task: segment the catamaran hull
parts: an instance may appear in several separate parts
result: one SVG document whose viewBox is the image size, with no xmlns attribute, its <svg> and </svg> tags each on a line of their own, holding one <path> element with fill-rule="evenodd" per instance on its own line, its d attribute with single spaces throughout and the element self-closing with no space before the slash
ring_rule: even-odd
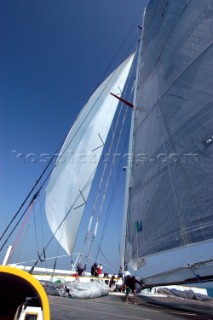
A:
<svg viewBox="0 0 213 320">
<path fill-rule="evenodd" d="M 208 283 L 213 281 L 212 271 L 213 267 L 213 263 L 211 262 L 212 263 L 200 265 L 187 267 L 178 268 L 167 272 L 158 274 L 150 277 L 145 278 L 144 281 L 145 286 L 149 287 L 166 285 L 169 283 L 170 285 L 181 284 L 194 284 L 199 285 L 204 287 L 209 286 L 213 286 Z"/>
</svg>

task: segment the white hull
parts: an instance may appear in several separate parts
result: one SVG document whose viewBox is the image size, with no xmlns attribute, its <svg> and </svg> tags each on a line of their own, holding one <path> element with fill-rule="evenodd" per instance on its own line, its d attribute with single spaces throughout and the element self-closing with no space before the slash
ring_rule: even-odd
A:
<svg viewBox="0 0 213 320">
<path fill-rule="evenodd" d="M 205 282 L 209 282 L 210 280 L 213 281 L 208 277 L 210 276 L 208 275 L 212 273 L 213 263 L 212 261 L 211 263 L 203 265 L 199 265 L 186 268 L 188 267 L 179 268 L 169 271 L 152 276 L 149 278 L 148 276 L 144 281 L 147 286 L 154 284 L 155 286 L 170 283 L 170 284 L 174 283 L 178 283 L 180 284 L 184 283 L 188 284 L 193 283 L 197 283 L 202 282 L 202 285 L 205 286 Z"/>
</svg>

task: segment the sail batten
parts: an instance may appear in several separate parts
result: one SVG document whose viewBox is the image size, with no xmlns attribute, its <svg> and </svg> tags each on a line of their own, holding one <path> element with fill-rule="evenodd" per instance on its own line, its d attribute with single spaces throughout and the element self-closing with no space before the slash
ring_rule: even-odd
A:
<svg viewBox="0 0 213 320">
<path fill-rule="evenodd" d="M 48 223 L 52 231 L 56 238 L 67 253 L 70 255 L 73 249 L 85 206 L 92 184 L 105 142 L 117 108 L 118 102 L 115 98 L 110 95 L 111 91 L 123 90 L 135 55 L 131 55 L 128 59 L 121 64 L 98 88 L 93 94 L 86 105 L 85 105 L 71 129 L 64 143 L 47 187 L 45 204 Z"/>
<path fill-rule="evenodd" d="M 211 142 L 213 117 L 213 82 L 212 78 L 213 34 L 213 4 L 211 0 L 197 1 L 183 1 L 150 1 L 145 14 L 142 38 L 142 55 L 139 55 L 137 83 L 134 102 L 135 112 L 132 128 L 132 141 L 130 149 L 132 162 L 128 168 L 129 172 L 128 183 L 128 204 L 126 210 L 127 220 L 124 261 L 129 262 L 134 269 L 140 268 L 144 263 L 143 258 L 165 253 L 172 250 L 213 240 L 213 218 L 212 214 L 213 202 L 212 194 L 213 174 L 212 158 L 213 154 L 212 143 L 207 144 L 206 140 Z M 149 112 L 143 113 L 140 109 L 141 104 Z"/>
</svg>

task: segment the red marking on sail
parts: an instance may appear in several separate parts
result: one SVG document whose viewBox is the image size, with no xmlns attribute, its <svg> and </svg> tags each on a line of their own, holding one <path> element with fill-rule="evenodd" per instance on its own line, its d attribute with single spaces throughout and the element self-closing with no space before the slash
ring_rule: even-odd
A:
<svg viewBox="0 0 213 320">
<path fill-rule="evenodd" d="M 132 108 L 134 108 L 134 105 L 126 100 L 112 93 L 110 93 L 110 94 L 119 100 L 124 103 L 128 106 Z"/>
</svg>

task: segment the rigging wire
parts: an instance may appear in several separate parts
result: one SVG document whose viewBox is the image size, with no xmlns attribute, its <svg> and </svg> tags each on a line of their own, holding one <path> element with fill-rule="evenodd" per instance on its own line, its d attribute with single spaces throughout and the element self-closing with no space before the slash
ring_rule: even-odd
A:
<svg viewBox="0 0 213 320">
<path fill-rule="evenodd" d="M 27 208 L 26 208 L 24 212 L 21 216 L 16 224 L 13 228 L 12 230 L 2 245 L 0 249 L 0 253 L 1 251 L 4 247 L 11 236 L 16 228 L 19 224 L 22 219 L 25 215 L 30 207 L 33 205 L 34 201 L 36 198 L 38 194 L 38 191 L 33 197 L 30 203 Z"/>
<path fill-rule="evenodd" d="M 103 232 L 102 230 L 100 241 L 98 246 L 98 250 L 96 255 L 96 259 L 95 260 L 97 261 L 99 253 L 99 252 L 101 249 L 101 248 L 105 234 L 107 226 L 108 223 L 110 218 L 111 212 L 111 208 L 113 204 L 116 194 L 117 190 L 117 186 L 119 178 L 120 178 L 121 172 L 122 158 L 121 158 L 119 163 L 117 172 L 115 178 L 115 184 L 114 182 L 113 188 L 111 194 L 110 201 L 108 206 L 107 213 L 104 226 L 103 227 Z M 128 136 L 129 130 L 128 131 L 125 141 L 126 141 Z M 123 149 L 124 151 L 125 146 L 124 144 Z M 119 238 L 119 233 L 118 231 L 118 233 L 117 233 Z M 119 244 L 119 239 L 118 237 L 118 242 Z"/>
<path fill-rule="evenodd" d="M 54 277 L 55 273 L 55 271 L 58 259 L 60 247 L 60 243 L 58 243 L 58 246 L 56 256 L 54 261 L 53 270 L 51 275 L 51 279 Z"/>
<path fill-rule="evenodd" d="M 95 216 L 97 203 L 99 199 L 103 182 L 104 180 L 104 176 L 107 168 L 108 162 L 109 157 L 111 153 L 113 145 L 113 141 L 115 137 L 115 135 L 118 125 L 119 118 L 121 114 L 121 109 L 120 107 L 119 113 L 115 127 L 113 131 L 112 137 L 110 145 L 108 152 L 108 156 L 104 166 L 99 184 L 98 190 L 96 196 L 94 203 L 93 208 L 89 222 L 88 228 L 86 233 L 84 241 L 82 247 L 79 259 L 80 260 L 83 254 L 88 237 L 89 236 L 92 223 L 94 216 Z M 88 256 L 90 255 L 90 247 L 89 249 Z M 97 226 L 97 223 L 96 224 Z M 91 241 L 92 243 L 92 240 Z"/>
<path fill-rule="evenodd" d="M 61 227 L 63 223 L 64 223 L 71 211 L 74 207 L 78 200 L 81 195 L 80 192 L 76 199 L 73 203 L 69 210 L 68 210 L 66 214 L 59 225 L 58 226 L 54 233 L 52 235 L 47 243 L 44 247 L 43 250 L 45 251 L 49 246 L 52 241 L 55 237 L 56 234 Z M 35 267 L 38 263 L 39 261 L 39 257 L 35 262 L 30 271 L 30 273 L 32 273 Z M 90 176 L 87 181 L 87 184 L 90 179 Z M 93 176 L 93 173 L 92 174 Z"/>
<path fill-rule="evenodd" d="M 36 243 L 36 247 L 38 253 L 39 251 L 38 239 L 37 226 L 35 216 L 35 208 L 33 212 L 34 224 L 35 233 Z"/>
<path fill-rule="evenodd" d="M 99 210 L 98 215 L 96 221 L 96 225 L 94 233 L 91 241 L 89 250 L 91 250 L 93 241 L 97 231 L 96 229 L 98 226 L 98 222 L 99 222 L 103 207 L 103 204 L 105 200 L 107 191 L 109 186 L 109 183 L 113 168 L 115 167 L 115 158 L 113 155 L 113 158 L 109 172 L 107 180 L 105 185 L 105 189 L 103 194 L 102 199 Z M 117 155 L 118 149 L 120 142 L 126 119 L 128 110 L 128 107 L 126 107 L 125 110 L 123 117 L 122 122 L 118 136 L 117 143 L 115 149 L 115 155 Z M 117 131 L 118 127 L 119 120 L 121 116 L 121 112 L 122 108 L 121 107 L 119 114 L 118 113 L 118 118 L 115 127 L 115 132 Z M 112 138 L 111 142 L 113 145 L 114 141 L 114 137 L 112 134 Z M 130 75 L 133 69 L 134 68 L 131 68 Z M 127 92 L 127 87 L 126 90 Z M 115 197 L 115 192 L 114 195 Z M 110 152 L 109 153 L 110 155 Z M 121 161 L 120 162 L 121 164 Z"/>
<path fill-rule="evenodd" d="M 21 228 L 15 241 L 12 247 L 12 250 L 10 256 L 10 260 L 12 257 L 14 251 L 15 253 L 15 249 L 16 249 L 19 242 L 25 226 L 30 215 L 34 207 L 34 202 L 32 202 L 27 212 L 24 220 L 22 224 Z"/>
<path fill-rule="evenodd" d="M 26 264 L 34 262 L 37 260 L 35 259 L 32 260 L 24 261 L 17 263 L 17 265 L 25 264 L 28 263 Z M 61 255 L 57 257 L 60 258 L 68 257 L 68 254 L 64 254 L 66 255 Z M 52 257 L 50 257 L 48 258 L 47 256 L 46 260 L 51 260 L 56 258 L 56 256 Z"/>
<path fill-rule="evenodd" d="M 61 146 L 61 144 L 51 158 L 39 177 L 21 205 L 5 229 L 0 238 L 0 242 L 1 241 L 11 226 L 12 224 L 18 216 L 21 211 L 35 189 L 41 180 L 52 162 L 54 158 Z M 43 187 L 45 183 L 49 177 L 53 169 L 52 169 L 45 180 L 44 181 L 41 186 L 38 190 L 34 195 L 31 200 L 21 217 L 18 221 L 15 226 L 10 233 L 8 237 L 3 244 L 0 249 L 0 253 L 4 247 L 7 242 L 19 223 L 24 216 L 32 202 L 32 201 L 36 199 L 40 191 Z"/>
<path fill-rule="evenodd" d="M 38 179 L 35 183 L 34 185 L 23 202 L 22 203 L 21 205 L 11 220 L 8 225 L 5 229 L 0 238 L 0 242 L 10 227 L 13 222 L 16 218 L 22 209 L 24 205 L 25 205 L 31 194 L 32 194 L 40 180 L 41 180 L 43 176 L 47 170 L 54 157 L 54 155 L 50 160 L 48 164 L 42 172 Z"/>
<path fill-rule="evenodd" d="M 105 202 L 106 195 L 109 185 L 110 178 L 112 173 L 112 170 L 115 164 L 115 158 L 114 155 L 112 161 L 111 165 L 107 179 L 105 186 L 105 190 L 104 191 L 99 209 L 97 216 L 95 228 L 92 239 L 90 243 L 89 252 L 91 251 L 92 246 L 94 239 L 96 236 L 98 225 L 102 212 L 103 206 L 104 200 Z M 118 148 L 120 142 L 121 136 L 121 134 L 123 130 L 127 114 L 127 108 L 126 108 L 120 130 L 119 134 L 115 151 L 115 154 L 117 154 Z M 115 134 L 116 131 L 118 127 L 118 123 L 121 115 L 121 108 L 120 110 L 117 121 L 115 127 L 114 134 Z M 112 145 L 114 141 L 114 135 L 112 137 Z M 110 152 L 109 153 L 110 155 Z"/>
<path fill-rule="evenodd" d="M 38 196 L 41 190 L 44 186 L 46 183 L 52 171 L 51 170 L 43 182 L 41 186 L 36 193 L 35 193 L 27 207 L 15 225 L 4 242 L 0 248 L 0 253 L 4 247 L 19 224 L 23 218 L 30 207 L 34 202 Z"/>
<path fill-rule="evenodd" d="M 79 260 L 81 259 L 85 249 L 85 246 L 89 236 L 92 224 L 96 211 L 97 202 L 98 202 L 100 196 L 105 174 L 108 164 L 108 160 L 111 154 L 113 145 L 115 140 L 116 133 L 118 128 L 119 120 L 120 120 L 123 108 L 120 108 L 112 135 L 111 141 L 107 155 L 108 155 L 107 160 L 105 163 L 100 180 L 98 189 L 94 203 L 92 212 L 90 218 L 87 231 L 80 251 L 80 255 Z M 89 249 L 87 257 L 88 255 L 89 257 L 92 246 L 93 240 L 96 235 L 98 224 L 102 210 L 104 201 L 105 201 L 106 195 L 107 190 L 109 185 L 109 182 L 115 162 L 115 157 L 114 155 L 111 165 L 107 181 L 106 180 L 105 190 L 102 196 L 101 204 L 100 204 L 98 216 L 96 220 L 96 224 L 95 224 L 93 236 L 91 242 L 90 240 L 90 245 Z M 126 118 L 127 112 L 128 109 L 126 108 L 123 119 L 117 142 L 115 154 L 117 154 L 118 146 L 121 138 L 121 134 L 123 129 Z M 132 68 L 131 67 L 130 74 L 132 70 Z"/>
<path fill-rule="evenodd" d="M 36 215 L 37 212 L 40 208 L 40 214 L 41 212 L 41 201 L 45 194 L 45 191 L 44 191 L 41 198 L 40 199 L 36 209 L 33 213 L 34 223 L 35 234 L 36 242 L 37 256 L 38 254 L 39 259 L 41 262 L 45 262 L 46 265 L 46 254 L 44 248 L 44 242 L 42 242 L 43 246 L 43 249 L 41 254 L 39 254 L 39 247 L 38 234 L 37 230 Z M 41 230 L 43 230 L 42 220 L 41 223 Z M 43 255 L 43 259 L 42 257 Z"/>
<path fill-rule="evenodd" d="M 106 68 L 105 71 L 102 76 L 100 81 L 99 81 L 98 85 L 100 85 L 100 84 L 106 76 L 107 73 L 109 73 L 109 71 L 114 62 L 118 56 L 122 49 L 125 45 L 126 44 L 128 39 L 133 31 L 135 30 L 135 26 L 136 26 L 139 20 L 140 17 L 141 19 L 141 14 L 139 14 L 132 27 L 129 31 L 119 47 L 116 52 L 111 61 Z M 135 40 L 133 40 L 131 45 L 131 49 L 133 46 L 133 41 L 135 45 Z M 128 51 L 129 53 L 130 51 L 130 45 Z M 124 58 L 124 53 L 123 55 L 123 60 Z"/>
<path fill-rule="evenodd" d="M 25 242 L 26 239 L 29 232 L 30 227 L 29 224 L 26 228 L 25 232 L 24 230 L 24 235 L 22 237 L 21 243 L 19 245 L 16 251 L 16 259 L 14 254 L 13 250 L 12 253 L 10 257 L 10 262 L 13 255 L 13 261 L 18 261 L 20 258 L 20 256 L 22 252 Z M 16 264 L 18 264 L 17 262 Z"/>
<path fill-rule="evenodd" d="M 108 259 L 100 247 L 100 253 L 101 253 L 105 260 L 112 269 L 117 270 L 116 266 L 112 264 L 112 262 Z M 97 246 L 96 240 L 97 239 L 94 239 L 94 242 Z M 97 260 L 98 259 L 94 260 L 97 261 Z"/>
<path fill-rule="evenodd" d="M 36 239 L 37 251 L 38 249 L 38 245 L 37 232 L 35 218 L 35 214 L 39 206 L 39 205 L 38 205 L 35 210 L 34 203 L 34 201 L 29 208 L 28 212 L 26 214 L 23 222 L 19 232 L 15 240 L 13 245 L 13 249 L 10 258 L 11 258 L 13 254 L 16 250 L 21 237 L 26 226 L 27 222 L 29 220 L 32 210 L 33 212 L 34 221 L 35 231 Z M 19 253 L 20 256 L 21 252 L 21 250 Z M 28 226 L 28 231 L 29 229 L 29 224 Z M 40 204 L 41 200 L 40 200 L 39 204 Z M 26 235 L 25 236 L 26 238 Z"/>
<path fill-rule="evenodd" d="M 108 155 L 107 159 L 106 159 L 105 163 L 100 180 L 98 189 L 95 200 L 93 205 L 93 209 L 90 218 L 87 231 L 83 242 L 82 247 L 80 251 L 79 261 L 81 261 L 82 256 L 84 252 L 86 243 L 90 234 L 90 231 L 92 223 L 96 210 L 97 203 L 99 199 L 103 182 L 105 173 L 107 168 L 108 162 L 109 157 L 111 153 L 113 144 L 113 139 L 114 139 L 117 126 L 116 127 L 114 130 L 111 143 L 109 148 Z M 120 109 L 119 114 L 120 116 L 121 110 L 121 109 Z M 88 255 L 89 257 L 90 253 L 90 251 Z M 117 121 L 118 123 L 118 118 Z"/>
<path fill-rule="evenodd" d="M 53 270 L 51 277 L 52 278 L 54 276 L 57 263 L 59 254 L 60 246 L 61 248 L 60 242 L 59 240 L 58 245 L 56 256 L 54 261 Z M 65 224 L 63 223 L 61 236 L 62 236 L 64 227 L 65 227 Z"/>
<path fill-rule="evenodd" d="M 41 238 L 42 246 L 44 247 L 45 240 L 43 239 L 45 239 L 44 234 L 44 222 L 42 217 L 43 217 L 41 205 L 41 200 L 43 199 L 40 199 L 39 204 L 39 208 L 40 216 L 39 214 L 40 218 L 41 232 Z M 45 194 L 45 193 L 44 191 L 42 197 L 43 198 Z M 45 262 L 46 264 L 46 259 Z M 39 196 L 40 198 L 40 195 Z"/>
</svg>

